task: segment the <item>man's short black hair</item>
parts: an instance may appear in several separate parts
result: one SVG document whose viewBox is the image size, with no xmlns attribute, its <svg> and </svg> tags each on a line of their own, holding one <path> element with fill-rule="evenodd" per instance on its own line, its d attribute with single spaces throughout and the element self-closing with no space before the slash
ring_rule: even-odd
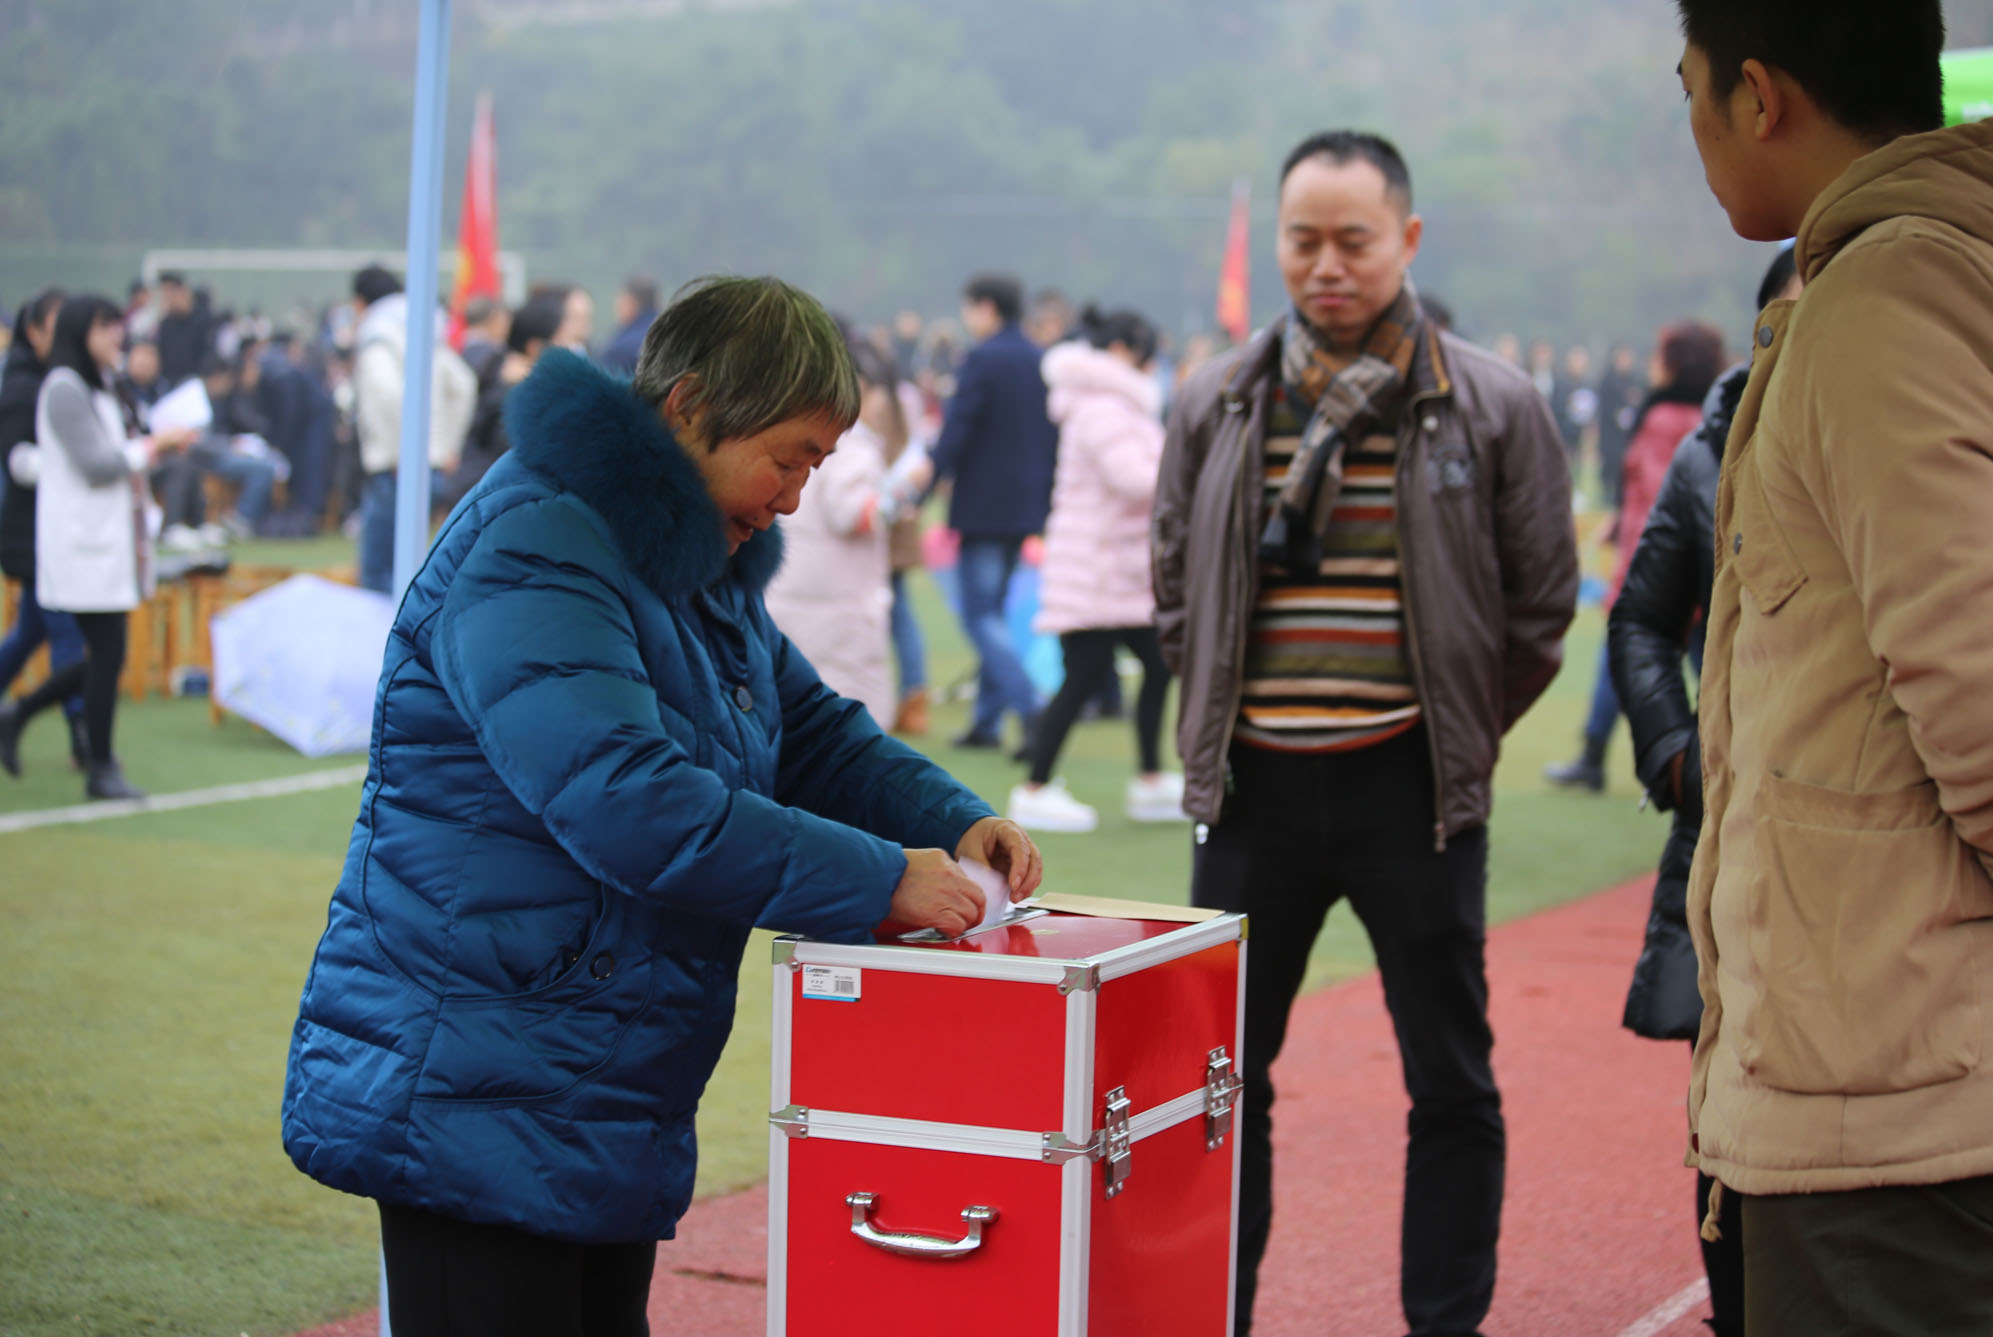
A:
<svg viewBox="0 0 1993 1337">
<path fill-rule="evenodd" d="M 965 286 L 963 296 L 969 302 L 991 302 L 1003 324 L 1011 324 L 1020 321 L 1023 313 L 1023 287 L 1020 281 L 1008 275 L 985 273 L 971 278 Z"/>
<path fill-rule="evenodd" d="M 158 275 L 158 283 L 162 286 L 171 286 L 183 288 L 187 287 L 187 281 L 184 273 L 176 270 L 165 270 Z"/>
<path fill-rule="evenodd" d="M 1744 61 L 1756 59 L 1791 76 L 1828 116 L 1850 132 L 1875 141 L 1936 129 L 1944 125 L 1942 54 L 1946 31 L 1940 0 L 1677 0 L 1685 39 L 1709 59 L 1711 96 L 1727 99 L 1741 81 Z"/>
<path fill-rule="evenodd" d="M 365 266 L 354 274 L 351 293 L 369 306 L 385 297 L 402 292 L 402 282 L 393 272 L 378 264 Z"/>
<path fill-rule="evenodd" d="M 1407 217 L 1411 214 L 1413 205 L 1412 181 L 1408 166 L 1396 146 L 1381 136 L 1366 132 L 1335 130 L 1315 134 L 1295 146 L 1284 162 L 1280 177 L 1281 186 L 1300 163 L 1318 157 L 1326 158 L 1340 166 L 1355 161 L 1368 162 L 1384 176 L 1388 193 Z"/>
</svg>

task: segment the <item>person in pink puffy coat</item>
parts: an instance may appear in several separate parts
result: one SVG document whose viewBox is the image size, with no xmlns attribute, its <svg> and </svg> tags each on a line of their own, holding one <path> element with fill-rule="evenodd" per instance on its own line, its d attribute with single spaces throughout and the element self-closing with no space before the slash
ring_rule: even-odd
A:
<svg viewBox="0 0 1993 1337">
<path fill-rule="evenodd" d="M 1150 516 L 1165 438 L 1159 416 L 1161 389 L 1150 370 L 1158 340 L 1153 324 L 1130 310 L 1104 314 L 1089 305 L 1074 339 L 1048 350 L 1042 363 L 1050 417 L 1061 429 L 1051 509 L 1046 526 L 1037 631 L 1060 636 L 1066 674 L 1059 691 L 1041 713 L 1027 746 L 1029 777 L 1010 794 L 1009 816 L 1028 829 L 1087 832 L 1097 825 L 1098 813 L 1051 779 L 1054 766 L 1079 710 L 1115 674 L 1117 650 L 1125 646 L 1141 663 L 1145 673 L 1134 717 L 1140 772 L 1126 789 L 1126 813 L 1136 821 L 1181 821 L 1182 775 L 1163 771 L 1158 747 L 1169 677 L 1155 629 L 1149 553 Z"/>
</svg>

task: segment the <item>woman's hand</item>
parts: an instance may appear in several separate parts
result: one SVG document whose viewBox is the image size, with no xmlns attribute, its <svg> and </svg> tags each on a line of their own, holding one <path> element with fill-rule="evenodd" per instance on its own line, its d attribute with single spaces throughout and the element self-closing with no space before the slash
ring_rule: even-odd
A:
<svg viewBox="0 0 1993 1337">
<path fill-rule="evenodd" d="M 977 860 L 1006 875 L 1012 903 L 1026 899 L 1036 891 L 1042 880 L 1042 857 L 1038 848 L 1021 826 L 1012 821 L 992 816 L 978 821 L 964 834 L 956 850 L 956 858 Z"/>
<path fill-rule="evenodd" d="M 906 849 L 907 866 L 892 897 L 888 925 L 913 929 L 934 928 L 949 938 L 957 937 L 980 922 L 985 908 L 985 898 L 981 890 L 945 851 L 937 849 Z"/>
</svg>

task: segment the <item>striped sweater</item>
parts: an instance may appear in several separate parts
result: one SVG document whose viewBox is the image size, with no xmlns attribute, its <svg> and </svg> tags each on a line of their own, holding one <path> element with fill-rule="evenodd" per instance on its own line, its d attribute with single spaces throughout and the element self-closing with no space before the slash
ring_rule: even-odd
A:
<svg viewBox="0 0 1993 1337">
<path fill-rule="evenodd" d="M 1237 740 L 1252 746 L 1291 752 L 1332 752 L 1366 747 L 1399 735 L 1416 725 L 1421 713 L 1406 645 L 1396 519 L 1397 440 L 1390 423 L 1384 432 L 1347 448 L 1342 490 L 1332 515 L 1319 570 L 1295 571 L 1262 562 L 1259 573 L 1259 594 L 1249 627 Z M 1277 499 L 1305 423 L 1304 406 L 1282 388 L 1276 389 L 1266 441 L 1262 521 Z"/>
</svg>

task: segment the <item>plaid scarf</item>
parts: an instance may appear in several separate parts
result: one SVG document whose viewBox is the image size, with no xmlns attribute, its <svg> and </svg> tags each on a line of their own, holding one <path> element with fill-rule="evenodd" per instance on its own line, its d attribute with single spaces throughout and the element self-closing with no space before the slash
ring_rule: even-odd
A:
<svg viewBox="0 0 1993 1337">
<path fill-rule="evenodd" d="M 1322 542 L 1342 486 L 1344 454 L 1351 440 L 1359 441 L 1379 426 L 1409 375 L 1421 328 L 1421 312 L 1413 285 L 1407 280 L 1397 300 L 1380 316 L 1354 356 L 1335 353 L 1297 311 L 1289 311 L 1281 337 L 1281 375 L 1290 394 L 1311 410 L 1292 464 L 1261 537 L 1261 560 L 1292 569 L 1312 569 L 1321 563 Z"/>
</svg>

